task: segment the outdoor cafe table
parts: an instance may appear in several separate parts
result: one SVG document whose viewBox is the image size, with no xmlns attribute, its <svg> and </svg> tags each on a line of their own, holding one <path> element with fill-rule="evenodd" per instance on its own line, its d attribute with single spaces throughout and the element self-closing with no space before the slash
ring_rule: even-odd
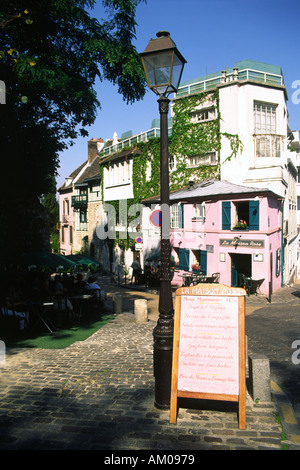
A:
<svg viewBox="0 0 300 470">
<path fill-rule="evenodd" d="M 84 306 L 86 302 L 91 300 L 93 297 L 93 295 L 87 294 L 80 294 L 76 295 L 68 296 L 68 298 L 72 304 L 72 305 L 77 307 L 78 308 L 78 312 L 76 312 L 80 315 L 82 315 L 84 310 Z"/>
<path fill-rule="evenodd" d="M 32 312 L 37 315 L 38 318 L 32 328 L 33 331 L 41 321 L 44 324 L 51 334 L 53 334 L 56 329 L 57 331 L 57 329 L 47 315 L 48 310 L 52 308 L 53 308 L 54 304 L 53 302 L 31 301 L 29 301 L 27 305 Z"/>
<path fill-rule="evenodd" d="M 184 282 L 184 286 L 189 286 L 195 281 L 201 282 L 205 282 L 206 276 L 200 273 L 198 274 L 190 272 L 186 272 L 188 273 L 181 274 L 180 277 L 182 277 Z"/>
<path fill-rule="evenodd" d="M 251 278 L 252 286 L 252 290 L 253 294 L 256 294 L 260 292 L 260 287 L 264 280 L 264 278 L 259 279 L 255 279 Z"/>
<path fill-rule="evenodd" d="M 215 282 L 215 278 L 212 276 L 208 276 L 200 272 L 198 273 L 192 273 L 188 272 L 190 273 L 185 273 L 179 276 L 183 278 L 184 282 L 184 286 L 189 286 L 194 283 L 196 282 L 199 283 L 211 283 Z"/>
</svg>

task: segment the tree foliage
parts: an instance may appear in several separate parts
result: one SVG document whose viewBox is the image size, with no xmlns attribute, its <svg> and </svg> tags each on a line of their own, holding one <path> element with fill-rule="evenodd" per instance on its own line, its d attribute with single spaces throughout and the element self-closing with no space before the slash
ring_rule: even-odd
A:
<svg viewBox="0 0 300 470">
<path fill-rule="evenodd" d="M 109 80 L 115 84 L 126 102 L 131 103 L 142 98 L 146 88 L 144 75 L 138 54 L 131 42 L 135 36 L 135 10 L 141 0 L 102 0 L 108 18 L 101 23 L 89 13 L 95 4 L 93 0 L 2 0 L 0 8 L 0 80 L 5 83 L 6 93 L 6 104 L 0 106 L 0 136 L 2 161 L 5 161 L 5 180 L 3 189 L 11 202 L 16 198 L 23 200 L 41 196 L 49 191 L 58 166 L 58 154 L 79 135 L 87 135 L 86 127 L 92 124 L 96 117 L 97 109 L 100 105 L 94 87 L 97 78 Z M 7 205 L 0 202 L 0 217 L 4 218 L 7 211 Z"/>
</svg>

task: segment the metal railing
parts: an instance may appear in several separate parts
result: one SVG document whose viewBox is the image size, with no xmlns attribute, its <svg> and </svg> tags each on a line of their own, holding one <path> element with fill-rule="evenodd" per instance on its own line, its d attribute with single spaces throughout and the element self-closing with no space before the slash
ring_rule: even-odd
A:
<svg viewBox="0 0 300 470">
<path fill-rule="evenodd" d="M 153 138 L 160 138 L 160 128 L 153 128 L 149 130 L 122 140 L 116 144 L 108 147 L 105 147 L 100 154 L 101 157 L 105 157 L 121 151 L 126 148 L 131 147 L 135 145 L 140 142 L 146 142 Z M 168 134 L 171 135 L 172 131 L 172 127 L 168 129 Z"/>
<path fill-rule="evenodd" d="M 252 69 L 246 69 L 240 70 L 232 70 L 234 71 L 225 75 L 221 73 L 219 76 L 211 78 L 205 79 L 180 87 L 179 88 L 176 97 L 180 97 L 194 93 L 205 91 L 208 91 L 215 88 L 219 85 L 237 80 L 240 81 L 251 80 L 263 83 L 274 85 L 283 85 L 283 76 L 267 72 L 264 72 Z"/>
<path fill-rule="evenodd" d="M 85 193 L 85 195 L 78 195 L 72 196 L 71 202 L 71 206 L 75 209 L 77 208 L 78 209 L 86 207 L 88 202 L 88 197 Z"/>
</svg>

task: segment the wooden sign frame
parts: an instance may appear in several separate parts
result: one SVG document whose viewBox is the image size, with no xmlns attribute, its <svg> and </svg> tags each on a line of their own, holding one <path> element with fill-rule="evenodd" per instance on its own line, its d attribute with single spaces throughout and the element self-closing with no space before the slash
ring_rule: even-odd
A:
<svg viewBox="0 0 300 470">
<path fill-rule="evenodd" d="M 170 423 L 176 424 L 177 418 L 177 397 L 238 402 L 238 420 L 240 429 L 246 429 L 246 343 L 245 320 L 245 306 L 246 290 L 239 288 L 231 287 L 221 284 L 210 284 L 206 283 L 190 287 L 177 288 L 175 300 L 174 332 L 171 389 L 170 410 Z M 222 310 L 224 319 L 231 317 L 230 321 L 234 322 L 233 335 L 227 343 L 232 343 L 237 352 L 234 359 L 237 369 L 234 373 L 234 378 L 228 377 L 227 382 L 233 382 L 235 393 L 221 392 L 213 393 L 209 391 L 193 390 L 193 382 L 189 382 L 190 377 L 184 376 L 184 364 L 187 362 L 181 359 L 181 343 L 189 346 L 186 352 L 187 357 L 192 350 L 198 351 L 203 347 L 214 348 L 208 340 L 218 334 L 213 332 L 213 323 L 209 334 L 199 332 L 196 326 L 191 335 L 185 333 L 184 340 L 180 329 L 187 331 L 186 325 L 182 323 L 184 316 L 189 317 L 192 310 L 197 317 L 198 328 L 205 328 L 211 325 L 201 323 L 201 318 L 205 318 L 208 324 L 208 317 L 214 317 L 219 332 L 222 331 L 222 321 L 218 321 L 218 316 Z M 192 370 L 199 371 L 193 376 L 197 375 L 196 380 L 202 381 L 197 376 L 213 375 L 217 376 L 219 374 L 206 374 L 205 368 L 201 369 L 201 364 L 197 363 L 198 357 L 197 353 L 192 356 L 196 358 L 196 362 L 190 359 Z M 218 337 L 224 341 L 224 349 L 226 349 L 226 334 Z M 199 381 L 199 385 L 195 382 L 195 389 L 203 387 Z M 186 388 L 183 383 L 185 379 L 189 384 Z M 206 346 L 203 342 L 203 338 L 208 338 Z M 190 310 L 187 302 L 192 302 Z M 194 320 L 190 318 L 190 328 Z M 184 313 L 180 312 L 185 304 Z M 223 363 L 223 367 L 227 368 L 227 363 Z M 202 333 L 202 344 L 199 339 Z M 217 380 L 210 378 L 204 380 Z M 214 344 L 214 338 L 210 341 Z"/>
</svg>

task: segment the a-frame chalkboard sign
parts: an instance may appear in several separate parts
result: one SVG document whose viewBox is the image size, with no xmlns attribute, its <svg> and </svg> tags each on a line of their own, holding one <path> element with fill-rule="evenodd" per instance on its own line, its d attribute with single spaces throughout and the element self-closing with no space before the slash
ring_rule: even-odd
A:
<svg viewBox="0 0 300 470">
<path fill-rule="evenodd" d="M 177 423 L 177 397 L 238 402 L 238 420 L 240 429 L 246 429 L 246 349 L 245 318 L 245 302 L 246 290 L 239 288 L 229 287 L 222 284 L 199 284 L 195 286 L 178 288 L 176 292 L 175 303 L 174 336 L 170 412 L 170 423 Z"/>
</svg>

